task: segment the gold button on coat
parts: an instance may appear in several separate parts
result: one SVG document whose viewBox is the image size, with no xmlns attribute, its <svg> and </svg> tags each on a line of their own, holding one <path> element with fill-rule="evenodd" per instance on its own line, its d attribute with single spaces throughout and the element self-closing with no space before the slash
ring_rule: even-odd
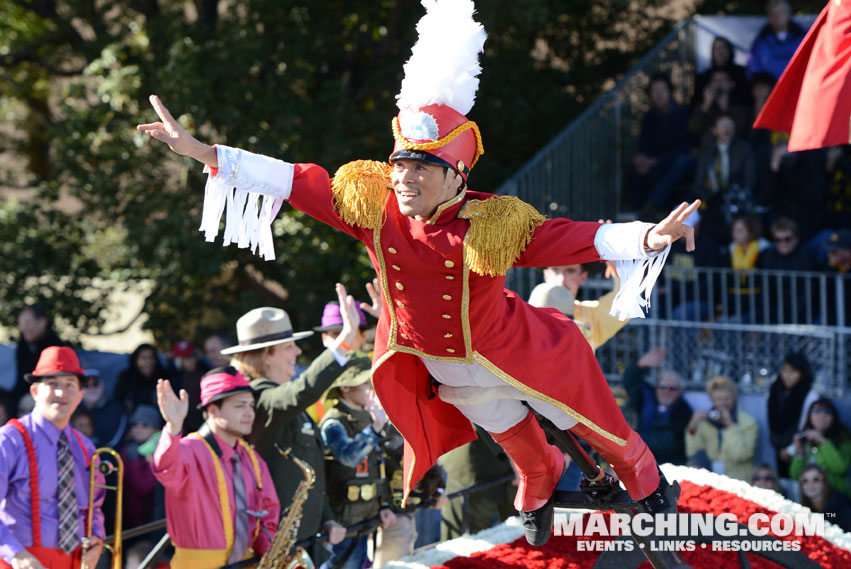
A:
<svg viewBox="0 0 851 569">
<path fill-rule="evenodd" d="M 399 266 L 394 264 L 395 265 L 391 265 L 394 270 L 400 271 L 402 269 Z"/>
<path fill-rule="evenodd" d="M 407 340 L 409 338 L 403 333 L 399 335 L 402 337 L 402 338 Z"/>
<path fill-rule="evenodd" d="M 396 304 L 399 308 L 403 308 L 405 305 L 402 301 L 398 301 L 397 299 Z"/>
<path fill-rule="evenodd" d="M 445 266 L 448 268 L 453 268 L 455 263 L 449 260 L 446 260 L 445 262 Z"/>
<path fill-rule="evenodd" d="M 452 275 L 445 275 L 445 278 L 448 280 L 454 280 L 455 277 Z"/>
<path fill-rule="evenodd" d="M 404 286 L 402 283 L 398 282 L 396 282 L 395 285 L 398 290 L 404 290 Z"/>
<path fill-rule="evenodd" d="M 450 319 L 452 318 L 451 315 L 447 314 L 444 314 L 441 316 L 445 319 Z"/>
<path fill-rule="evenodd" d="M 444 338 L 449 338 L 453 337 L 453 334 L 451 333 L 446 333 L 444 336 Z"/>
<path fill-rule="evenodd" d="M 442 297 L 443 299 L 448 301 L 452 300 L 452 297 L 449 295 L 443 295 Z"/>
<path fill-rule="evenodd" d="M 397 250 L 396 249 L 392 247 L 388 247 L 387 251 L 392 254 L 396 254 L 397 252 Z"/>
<path fill-rule="evenodd" d="M 446 352 L 451 353 L 455 353 L 455 350 L 451 348 L 447 348 L 446 351 Z"/>
</svg>

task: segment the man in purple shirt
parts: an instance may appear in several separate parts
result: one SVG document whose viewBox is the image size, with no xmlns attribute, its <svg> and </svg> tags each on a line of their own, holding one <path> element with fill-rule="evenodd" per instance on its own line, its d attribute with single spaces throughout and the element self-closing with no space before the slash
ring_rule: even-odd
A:
<svg viewBox="0 0 851 569">
<path fill-rule="evenodd" d="M 84 551 L 83 544 L 88 532 L 86 527 L 89 489 L 89 465 L 95 449 L 91 441 L 69 426 L 70 419 L 83 397 L 81 382 L 85 375 L 72 348 L 55 346 L 44 349 L 33 373 L 26 375 L 35 404 L 33 412 L 0 428 L 0 569 L 60 569 L 95 568 L 102 549 L 101 543 L 105 534 L 101 507 L 105 491 L 100 489 L 95 492 L 92 539 Z M 103 476 L 98 471 L 96 481 L 103 485 Z"/>
</svg>

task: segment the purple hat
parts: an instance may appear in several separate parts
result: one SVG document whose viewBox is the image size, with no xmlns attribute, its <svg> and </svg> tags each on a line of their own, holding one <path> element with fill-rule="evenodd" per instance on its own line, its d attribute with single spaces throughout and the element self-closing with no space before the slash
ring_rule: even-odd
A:
<svg viewBox="0 0 851 569">
<path fill-rule="evenodd" d="M 321 321 L 321 326 L 312 328 L 317 332 L 323 332 L 340 331 L 343 327 L 343 322 L 339 302 L 333 301 L 325 305 Z M 359 315 L 359 328 L 367 328 L 367 321 L 366 317 L 356 300 L 355 307 Z"/>
</svg>

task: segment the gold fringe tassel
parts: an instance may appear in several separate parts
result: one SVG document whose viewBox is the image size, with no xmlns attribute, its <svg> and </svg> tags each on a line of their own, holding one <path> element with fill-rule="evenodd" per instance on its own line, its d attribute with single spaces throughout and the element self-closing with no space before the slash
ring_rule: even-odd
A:
<svg viewBox="0 0 851 569">
<path fill-rule="evenodd" d="M 384 207 L 392 186 L 390 178 L 391 168 L 390 163 L 367 160 L 359 160 L 345 164 L 338 169 L 331 183 L 332 194 L 335 208 L 346 223 L 368 229 L 376 230 L 381 227 Z"/>
<path fill-rule="evenodd" d="M 469 200 L 458 215 L 462 218 L 470 219 L 471 225 L 464 242 L 465 256 L 470 270 L 480 275 L 493 277 L 504 275 L 531 241 L 534 230 L 544 222 L 545 218 L 532 206 L 513 196 L 501 196 L 485 200 Z"/>
</svg>

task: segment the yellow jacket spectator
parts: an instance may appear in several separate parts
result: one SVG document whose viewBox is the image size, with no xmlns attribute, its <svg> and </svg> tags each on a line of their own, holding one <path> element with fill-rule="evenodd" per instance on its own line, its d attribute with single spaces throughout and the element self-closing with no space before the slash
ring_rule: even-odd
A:
<svg viewBox="0 0 851 569">
<path fill-rule="evenodd" d="M 754 417 L 737 407 L 737 391 L 735 386 L 727 377 L 717 376 L 709 382 L 706 389 L 712 402 L 712 407 L 709 411 L 703 410 L 696 411 L 686 429 L 686 453 L 689 458 L 688 465 L 706 468 L 733 478 L 749 481 L 754 470 L 754 459 L 758 436 L 758 425 Z"/>
</svg>

